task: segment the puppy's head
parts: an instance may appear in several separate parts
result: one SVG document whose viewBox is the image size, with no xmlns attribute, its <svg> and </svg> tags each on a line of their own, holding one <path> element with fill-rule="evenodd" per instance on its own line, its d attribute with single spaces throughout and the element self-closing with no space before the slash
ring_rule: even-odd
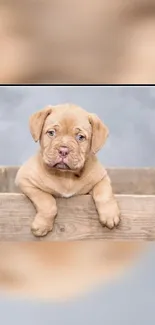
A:
<svg viewBox="0 0 155 325">
<path fill-rule="evenodd" d="M 30 129 L 32 136 L 36 142 L 40 140 L 42 158 L 44 162 L 48 167 L 57 169 L 63 171 L 70 171 L 75 172 L 81 170 L 90 154 L 94 154 L 99 151 L 105 142 L 108 135 L 108 129 L 95 114 L 90 114 L 81 108 L 71 104 L 63 104 L 65 105 L 51 106 L 47 106 L 42 110 L 34 114 L 30 118 Z"/>
</svg>

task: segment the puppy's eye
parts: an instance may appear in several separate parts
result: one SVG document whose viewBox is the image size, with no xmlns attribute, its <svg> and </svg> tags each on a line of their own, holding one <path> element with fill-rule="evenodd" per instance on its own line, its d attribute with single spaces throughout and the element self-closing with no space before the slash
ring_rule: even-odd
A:
<svg viewBox="0 0 155 325">
<path fill-rule="evenodd" d="M 55 130 L 52 130 L 47 132 L 50 137 L 54 137 L 56 133 Z"/>
<path fill-rule="evenodd" d="M 84 141 L 85 140 L 85 136 L 81 134 L 78 134 L 76 137 L 77 140 L 80 141 Z"/>
</svg>

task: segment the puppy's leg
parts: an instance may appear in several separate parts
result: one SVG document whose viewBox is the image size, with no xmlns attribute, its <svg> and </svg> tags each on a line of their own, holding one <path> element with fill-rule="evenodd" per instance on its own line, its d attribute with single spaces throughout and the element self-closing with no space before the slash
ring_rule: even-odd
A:
<svg viewBox="0 0 155 325">
<path fill-rule="evenodd" d="M 107 175 L 103 180 L 96 184 L 91 193 L 93 197 L 99 216 L 100 221 L 101 223 L 109 228 L 112 228 L 118 224 L 120 220 L 120 211 L 116 200 L 113 194 L 110 179 Z"/>
<path fill-rule="evenodd" d="M 45 236 L 48 232 L 52 230 L 54 222 L 55 217 L 57 213 L 57 210 L 56 201 L 52 195 L 48 193 L 46 193 L 39 189 L 31 186 L 22 186 L 22 191 L 31 201 L 35 207 L 37 211 L 36 217 L 35 218 L 32 224 L 31 229 L 34 235 L 37 236 Z"/>
</svg>

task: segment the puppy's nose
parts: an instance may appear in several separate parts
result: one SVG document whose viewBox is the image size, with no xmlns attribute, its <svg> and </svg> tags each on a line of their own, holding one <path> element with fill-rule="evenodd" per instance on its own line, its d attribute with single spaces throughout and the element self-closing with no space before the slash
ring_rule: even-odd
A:
<svg viewBox="0 0 155 325">
<path fill-rule="evenodd" d="M 60 147 L 59 150 L 59 154 L 61 157 L 65 157 L 69 154 L 69 150 L 68 147 L 62 146 L 64 147 Z"/>
</svg>

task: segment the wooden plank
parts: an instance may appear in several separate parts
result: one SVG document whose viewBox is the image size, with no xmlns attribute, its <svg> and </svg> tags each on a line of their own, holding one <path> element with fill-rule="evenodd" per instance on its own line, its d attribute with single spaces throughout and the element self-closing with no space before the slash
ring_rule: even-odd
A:
<svg viewBox="0 0 155 325">
<path fill-rule="evenodd" d="M 22 194 L 0 194 L 0 241 L 64 241 L 90 239 L 127 240 L 155 240 L 155 196 L 148 196 L 118 195 L 117 197 L 122 213 L 122 219 L 120 225 L 116 228 L 112 230 L 105 228 L 100 225 L 94 203 L 90 195 L 75 197 L 68 199 L 57 199 L 58 209 L 58 216 L 56 217 L 55 224 L 53 231 L 45 237 L 37 239 L 31 234 L 30 225 L 35 214 L 35 210 L 31 202 Z"/>
<path fill-rule="evenodd" d="M 7 190 L 7 178 L 8 172 L 7 168 L 3 167 L 1 167 L 0 170 L 0 192 L 4 193 L 7 192 L 8 188 Z"/>
<path fill-rule="evenodd" d="M 112 185 L 113 187 L 114 193 L 119 194 L 142 194 L 155 195 L 155 168 L 107 168 L 107 170 L 112 181 Z M 3 192 L 17 193 L 20 191 L 17 188 L 14 183 L 15 177 L 19 167 L 1 167 L 0 170 L 0 192 L 5 193 Z"/>
<path fill-rule="evenodd" d="M 107 168 L 107 170 L 111 179 L 114 193 L 121 194 L 151 195 L 155 195 L 155 168 Z"/>
<path fill-rule="evenodd" d="M 18 193 L 20 192 L 18 188 L 16 187 L 15 183 L 15 179 L 17 172 L 19 168 L 20 167 L 9 167 L 3 166 L 5 167 L 0 167 L 0 192 L 3 193 L 7 192 L 14 193 Z"/>
</svg>

